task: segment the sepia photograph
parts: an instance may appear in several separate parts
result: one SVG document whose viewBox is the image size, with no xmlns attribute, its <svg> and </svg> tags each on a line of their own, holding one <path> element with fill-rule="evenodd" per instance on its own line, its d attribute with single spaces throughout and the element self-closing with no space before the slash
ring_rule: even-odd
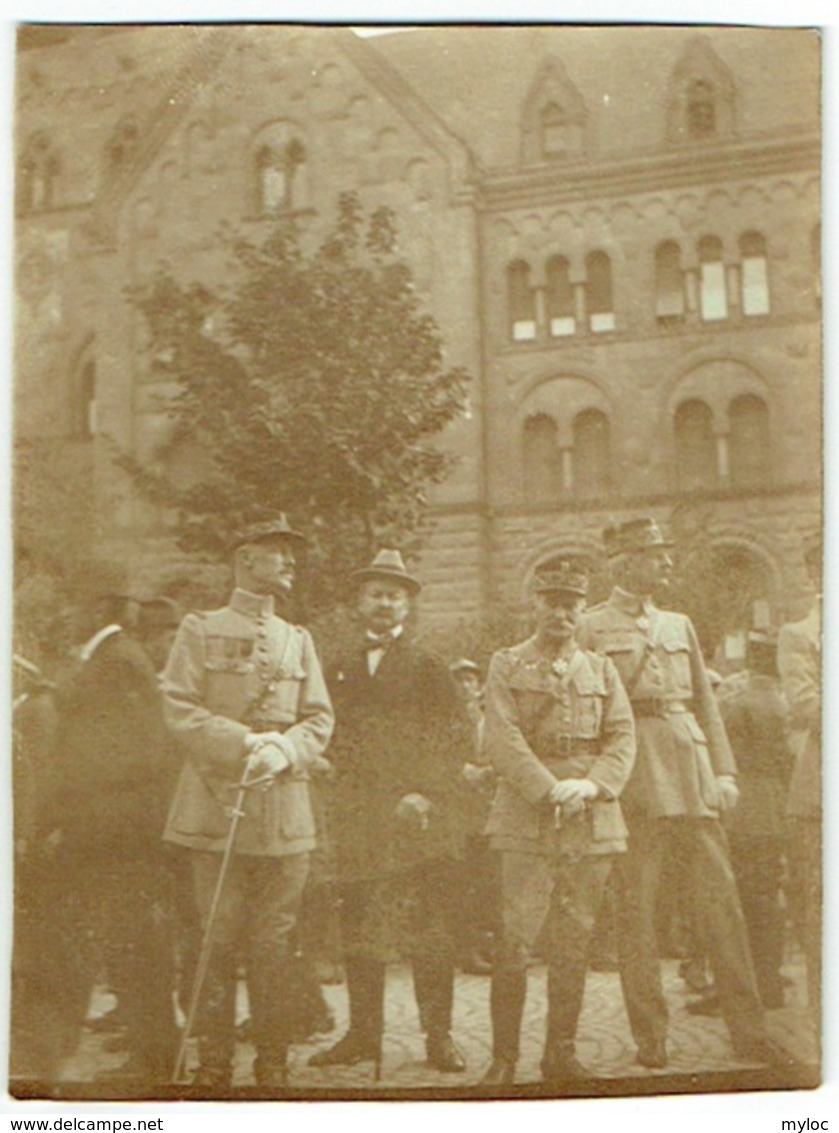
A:
<svg viewBox="0 0 839 1133">
<path fill-rule="evenodd" d="M 816 1089 L 825 1079 L 822 1057 L 822 31 L 818 27 L 603 23 L 361 24 L 222 22 L 20 23 L 15 30 L 12 502 L 12 915 L 7 1093 L 19 1101 L 553 1100 Z"/>
</svg>

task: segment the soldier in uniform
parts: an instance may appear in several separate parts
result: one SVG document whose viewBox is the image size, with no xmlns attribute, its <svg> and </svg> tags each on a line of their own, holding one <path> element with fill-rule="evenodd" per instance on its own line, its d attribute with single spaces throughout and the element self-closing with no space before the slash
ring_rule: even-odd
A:
<svg viewBox="0 0 839 1133">
<path fill-rule="evenodd" d="M 329 810 L 341 904 L 341 921 L 350 1011 L 350 1029 L 338 1043 L 313 1055 L 308 1064 L 322 1067 L 372 1062 L 377 1069 L 381 1059 L 386 963 L 398 952 L 411 958 L 415 994 L 430 1067 L 445 1072 L 462 1072 L 466 1065 L 451 1035 L 455 967 L 453 929 L 457 896 L 455 869 L 462 842 L 460 807 L 463 765 L 472 754 L 468 723 L 451 676 L 443 662 L 408 640 L 404 625 L 421 583 L 407 571 L 399 551 L 381 550 L 371 565 L 354 573 L 363 632 L 360 642 L 329 666 L 329 685 L 336 703 L 336 734 L 331 753 L 334 771 Z"/>
<path fill-rule="evenodd" d="M 822 540 L 820 533 L 814 533 L 804 543 L 804 560 L 816 597 L 806 618 L 781 627 L 778 645 L 778 666 L 789 709 L 795 762 L 791 776 L 787 809 L 791 826 L 789 852 L 791 908 L 805 955 L 809 1004 L 820 1032 L 822 929 L 822 796 L 821 773 L 821 641 L 822 627 L 821 602 Z"/>
<path fill-rule="evenodd" d="M 230 1085 L 234 1044 L 235 968 L 240 942 L 245 954 L 258 1085 L 277 1089 L 287 1083 L 289 945 L 308 871 L 309 854 L 316 842 L 308 788 L 309 769 L 319 764 L 333 729 L 333 713 L 312 639 L 307 630 L 288 623 L 275 613 L 275 595 L 288 593 L 293 583 L 296 551 L 304 540 L 282 516 L 250 527 L 235 540 L 235 588 L 227 607 L 210 612 L 187 614 L 179 629 L 163 678 L 166 713 L 186 756 L 168 818 L 165 838 L 190 850 L 196 904 L 205 930 L 230 822 L 230 809 L 244 775 L 269 782 L 247 793 L 212 937 L 212 951 L 202 998 L 200 1084 L 219 1090 Z"/>
<path fill-rule="evenodd" d="M 608 601 L 587 611 L 579 633 L 580 644 L 612 659 L 633 705 L 639 754 L 622 802 L 630 833 L 629 848 L 619 864 L 619 964 L 625 1002 L 641 1065 L 652 1068 L 665 1067 L 668 1012 L 663 992 L 655 931 L 655 903 L 664 855 L 683 850 L 688 861 L 698 931 L 703 935 L 736 1056 L 748 1061 L 775 1062 L 780 1057 L 768 1041 L 743 916 L 720 816 L 737 803 L 736 766 L 711 688 L 693 625 L 687 616 L 655 607 L 651 595 L 668 583 L 672 564 L 669 547 L 655 521 L 644 517 L 606 529 L 604 539 L 616 584 Z"/>
<path fill-rule="evenodd" d="M 537 573 L 533 591 L 537 625 L 534 637 L 492 656 L 486 689 L 486 751 L 501 778 L 487 828 L 493 847 L 502 852 L 503 934 L 492 979 L 493 1060 L 481 1084 L 500 1087 L 513 1083 L 526 990 L 528 956 L 544 923 L 547 927 L 548 1015 L 542 1070 L 545 1082 L 555 1084 L 586 1075 L 575 1054 L 575 1036 L 584 993 L 590 937 L 615 856 L 626 850 L 626 830 L 618 798 L 630 774 L 635 756 L 634 724 L 628 700 L 611 661 L 578 648 L 574 637 L 585 603 L 588 579 L 571 561 L 564 560 Z"/>
</svg>

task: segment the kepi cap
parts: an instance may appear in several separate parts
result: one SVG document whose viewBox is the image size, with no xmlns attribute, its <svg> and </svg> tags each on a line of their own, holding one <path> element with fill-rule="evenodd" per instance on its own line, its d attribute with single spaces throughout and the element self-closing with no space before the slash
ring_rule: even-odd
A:
<svg viewBox="0 0 839 1133">
<path fill-rule="evenodd" d="M 248 544 L 264 542 L 276 538 L 285 538 L 294 540 L 301 544 L 305 544 L 306 540 L 303 534 L 291 528 L 285 513 L 281 512 L 273 519 L 252 523 L 235 534 L 231 540 L 230 548 L 232 552 L 240 547 Z"/>
<path fill-rule="evenodd" d="M 609 526 L 603 532 L 603 539 L 606 552 L 610 558 L 623 553 L 629 553 L 659 547 L 669 548 L 674 545 L 672 540 L 665 539 L 656 521 L 648 516 Z"/>
<path fill-rule="evenodd" d="M 571 593 L 584 598 L 588 590 L 588 577 L 585 571 L 577 564 L 570 560 L 557 560 L 536 570 L 532 587 L 532 593 L 537 594 L 560 591 Z"/>
</svg>

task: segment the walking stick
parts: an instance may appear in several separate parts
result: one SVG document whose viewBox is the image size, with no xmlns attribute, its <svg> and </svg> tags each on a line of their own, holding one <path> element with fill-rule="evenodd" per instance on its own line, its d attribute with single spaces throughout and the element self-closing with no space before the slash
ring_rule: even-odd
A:
<svg viewBox="0 0 839 1133">
<path fill-rule="evenodd" d="M 270 775 L 253 780 L 247 780 L 247 766 L 239 783 L 237 796 L 233 806 L 229 809 L 231 821 L 225 844 L 220 868 L 208 916 L 192 987 L 189 1006 L 172 1076 L 173 1085 L 180 1083 L 184 1072 L 187 1046 L 192 1032 L 212 950 L 212 935 L 232 852 L 239 821 L 244 815 L 243 805 L 247 790 L 270 781 L 274 777 Z"/>
</svg>

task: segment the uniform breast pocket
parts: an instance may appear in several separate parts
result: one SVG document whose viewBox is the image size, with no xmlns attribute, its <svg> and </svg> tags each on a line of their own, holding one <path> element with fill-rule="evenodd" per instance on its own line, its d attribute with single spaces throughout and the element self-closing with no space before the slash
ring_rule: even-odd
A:
<svg viewBox="0 0 839 1133">
<path fill-rule="evenodd" d="M 255 643 L 253 638 L 231 637 L 209 634 L 205 640 L 205 667 L 208 672 L 240 674 L 254 672 L 255 664 L 251 659 Z"/>
<path fill-rule="evenodd" d="M 672 684 L 672 690 L 684 699 L 689 699 L 692 695 L 692 682 L 690 664 L 690 648 L 687 642 L 676 640 L 670 640 L 659 643 L 665 655 L 669 679 Z"/>
<path fill-rule="evenodd" d="M 595 737 L 599 735 L 602 723 L 606 690 L 602 682 L 590 679 L 581 680 L 576 678 L 572 683 L 574 687 L 574 710 L 577 734 L 584 737 Z"/>
</svg>

